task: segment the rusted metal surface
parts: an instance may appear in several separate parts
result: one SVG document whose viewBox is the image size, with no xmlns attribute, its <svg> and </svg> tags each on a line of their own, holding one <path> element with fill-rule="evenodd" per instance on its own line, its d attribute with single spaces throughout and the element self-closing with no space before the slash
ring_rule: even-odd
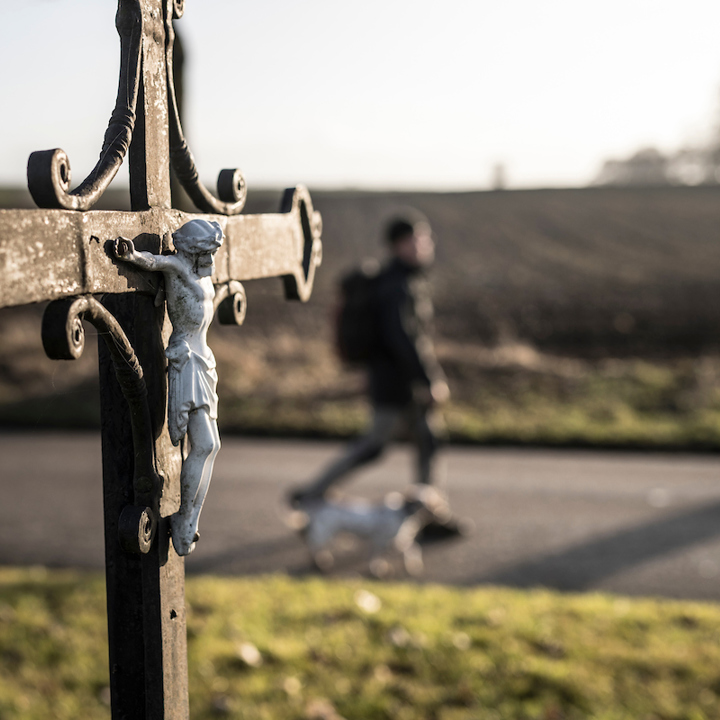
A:
<svg viewBox="0 0 720 720">
<path fill-rule="evenodd" d="M 157 280 L 117 261 L 109 251 L 108 242 L 121 235 L 133 239 L 138 249 L 155 253 L 170 250 L 170 233 L 193 218 L 213 219 L 221 223 L 227 242 L 217 254 L 214 282 L 218 283 L 275 277 L 291 277 L 293 299 L 307 300 L 311 293 L 315 270 L 321 261 L 321 222 L 305 189 L 300 187 L 286 192 L 283 208 L 288 208 L 282 213 L 231 217 L 193 214 L 155 208 L 139 212 L 103 211 L 78 212 L 53 210 L 42 213 L 31 210 L 0 210 L 0 308 L 83 294 L 118 293 L 130 291 L 156 292 Z"/>
<path fill-rule="evenodd" d="M 129 508 L 137 508 L 131 411 L 117 377 L 108 344 L 98 340 L 101 399 L 101 429 L 103 452 L 103 483 L 110 681 L 113 718 L 170 719 L 187 720 L 188 714 L 187 670 L 184 595 L 184 562 L 171 548 L 168 519 L 179 507 L 181 458 L 179 449 L 171 445 L 165 420 L 166 384 L 164 346 L 170 331 L 164 307 L 156 307 L 152 296 L 140 293 L 104 296 L 103 304 L 119 323 L 133 348 L 144 372 L 157 474 L 163 478 L 162 495 L 157 499 L 159 516 L 155 540 L 146 554 L 128 553 L 118 541 Z"/>
<path fill-rule="evenodd" d="M 111 242 L 120 236 L 131 238 L 138 249 L 154 253 L 172 252 L 171 233 L 195 217 L 220 222 L 227 240 L 215 259 L 216 308 L 221 322 L 242 323 L 248 305 L 241 280 L 281 277 L 288 299 L 308 300 L 322 255 L 321 221 L 304 187 L 287 190 L 278 214 L 239 216 L 245 197 L 245 183 L 238 170 L 222 170 L 216 198 L 200 183 L 195 163 L 183 135 L 175 93 L 172 62 L 174 41 L 173 19 L 183 16 L 183 0 L 119 0 L 116 24 L 120 36 L 121 66 L 117 99 L 96 167 L 78 187 L 71 189 L 70 162 L 59 148 L 33 153 L 28 164 L 28 182 L 33 197 L 42 211 L 0 210 L 0 308 L 51 300 L 43 332 L 50 356 L 76 358 L 83 350 L 82 317 L 96 325 L 108 342 L 99 342 L 108 626 L 112 717 L 116 720 L 185 720 L 188 716 L 187 665 L 183 559 L 176 554 L 171 544 L 169 518 L 179 509 L 181 453 L 170 441 L 166 416 L 167 386 L 165 350 L 171 330 L 158 278 L 116 260 L 110 251 Z M 129 159 L 131 212 L 90 211 L 115 176 L 126 155 Z M 203 216 L 171 209 L 170 159 L 177 176 Z"/>
</svg>

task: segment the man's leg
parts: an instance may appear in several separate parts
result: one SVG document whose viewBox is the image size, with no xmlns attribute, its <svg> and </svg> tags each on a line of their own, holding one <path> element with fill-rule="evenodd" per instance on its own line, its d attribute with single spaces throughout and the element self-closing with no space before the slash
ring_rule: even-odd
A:
<svg viewBox="0 0 720 720">
<path fill-rule="evenodd" d="M 307 500 L 320 499 L 331 487 L 339 482 L 353 470 L 379 457 L 396 432 L 403 418 L 403 409 L 390 406 L 375 406 L 373 410 L 373 416 L 370 429 L 367 434 L 351 444 L 341 457 L 328 466 L 318 478 L 309 485 L 291 492 L 290 497 L 291 502 L 301 502 Z"/>
<path fill-rule="evenodd" d="M 412 426 L 417 447 L 417 483 L 422 484 L 436 484 L 434 468 L 437 452 L 441 446 L 440 431 L 441 419 L 437 411 L 431 408 L 412 405 Z"/>
<path fill-rule="evenodd" d="M 442 419 L 437 410 L 431 407 L 414 406 L 413 411 L 413 427 L 418 454 L 418 485 L 432 485 L 424 493 L 426 508 L 430 511 L 432 519 L 418 534 L 418 542 L 425 543 L 449 539 L 468 534 L 471 529 L 471 522 L 453 515 L 442 487 L 438 487 L 435 466 L 437 459 L 437 452 L 443 443 L 444 429 Z"/>
<path fill-rule="evenodd" d="M 196 540 L 199 517 L 209 485 L 216 456 L 220 448 L 220 441 L 216 420 L 210 417 L 206 409 L 197 409 L 189 414 L 187 437 L 189 441 L 189 452 L 182 465 L 181 476 L 181 509 L 171 517 L 173 545 L 179 555 L 188 555 L 192 550 Z"/>
</svg>

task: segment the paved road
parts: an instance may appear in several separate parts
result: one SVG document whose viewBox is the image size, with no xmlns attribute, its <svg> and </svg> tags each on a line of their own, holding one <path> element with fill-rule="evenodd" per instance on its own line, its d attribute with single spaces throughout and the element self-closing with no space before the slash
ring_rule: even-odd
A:
<svg viewBox="0 0 720 720">
<path fill-rule="evenodd" d="M 446 452 L 445 461 L 452 503 L 477 523 L 476 533 L 469 540 L 436 546 L 425 551 L 426 580 L 467 585 L 490 583 L 521 587 L 544 586 L 573 591 L 604 590 L 628 594 L 720 600 L 720 456 L 453 448 Z M 99 568 L 103 565 L 99 437 L 94 434 L 56 434 L 1 434 L 0 564 L 40 564 Z M 274 571 L 305 573 L 309 564 L 303 547 L 283 523 L 280 499 L 286 487 L 309 476 L 340 449 L 337 443 L 272 441 L 226 438 L 201 521 L 202 541 L 187 562 L 187 571 L 238 574 Z M 411 457 L 401 448 L 389 453 L 382 463 L 358 477 L 352 492 L 379 498 L 390 487 L 401 489 L 410 475 Z"/>
</svg>

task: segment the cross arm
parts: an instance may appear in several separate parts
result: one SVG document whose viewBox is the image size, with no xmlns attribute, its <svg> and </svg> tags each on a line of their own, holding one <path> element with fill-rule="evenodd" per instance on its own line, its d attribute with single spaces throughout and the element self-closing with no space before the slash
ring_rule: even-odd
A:
<svg viewBox="0 0 720 720">
<path fill-rule="evenodd" d="M 216 282 L 240 281 L 263 278 L 280 277 L 284 280 L 286 298 L 304 301 L 308 300 L 312 291 L 315 271 L 322 261 L 322 222 L 320 213 L 314 211 L 309 193 L 303 186 L 285 190 L 279 213 L 228 217 L 214 216 L 224 229 L 226 241 L 216 256 Z"/>
<path fill-rule="evenodd" d="M 14 306 L 83 294 L 138 292 L 155 293 L 158 279 L 114 258 L 109 243 L 119 236 L 132 238 L 137 249 L 158 254 L 169 249 L 171 233 L 193 218 L 216 219 L 223 228 L 227 240 L 217 255 L 215 283 L 274 277 L 283 277 L 287 298 L 306 301 L 311 294 L 315 270 L 322 260 L 321 217 L 313 208 L 309 194 L 302 186 L 286 191 L 280 213 L 275 214 L 226 216 L 188 214 L 176 210 L 152 209 L 143 212 L 43 210 L 0 210 L 0 307 Z"/>
</svg>

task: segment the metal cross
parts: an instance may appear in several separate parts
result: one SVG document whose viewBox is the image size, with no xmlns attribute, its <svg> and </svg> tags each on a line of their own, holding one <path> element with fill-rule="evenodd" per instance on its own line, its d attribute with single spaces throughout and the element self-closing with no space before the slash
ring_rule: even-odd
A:
<svg viewBox="0 0 720 720">
<path fill-rule="evenodd" d="M 223 170 L 219 175 L 217 198 L 203 186 L 183 135 L 173 83 L 173 20 L 183 15 L 183 0 L 119 0 L 116 24 L 121 43 L 121 65 L 118 94 L 97 165 L 81 184 L 70 191 L 70 164 L 63 150 L 33 152 L 28 163 L 28 187 L 40 210 L 0 210 L 0 308 L 50 300 L 42 323 L 44 349 L 52 359 L 79 358 L 84 346 L 83 318 L 97 327 L 104 342 L 99 342 L 110 679 L 113 719 L 188 718 L 186 631 L 184 596 L 184 562 L 169 543 L 168 519 L 179 505 L 180 450 L 169 441 L 166 416 L 167 392 L 165 349 L 170 329 L 159 278 L 118 260 L 110 248 L 115 237 L 132 238 L 137 249 L 157 254 L 168 250 L 171 233 L 196 216 L 220 222 L 226 239 L 215 260 L 216 304 L 220 321 L 242 323 L 245 311 L 244 279 L 282 277 L 287 299 L 308 300 L 316 269 L 321 261 L 321 217 L 313 209 L 308 191 L 301 187 L 286 191 L 278 214 L 240 216 L 247 190 L 239 170 Z M 90 210 L 112 180 L 127 154 L 130 168 L 131 212 Z M 202 215 L 187 214 L 171 208 L 170 164 L 179 180 Z"/>
</svg>

